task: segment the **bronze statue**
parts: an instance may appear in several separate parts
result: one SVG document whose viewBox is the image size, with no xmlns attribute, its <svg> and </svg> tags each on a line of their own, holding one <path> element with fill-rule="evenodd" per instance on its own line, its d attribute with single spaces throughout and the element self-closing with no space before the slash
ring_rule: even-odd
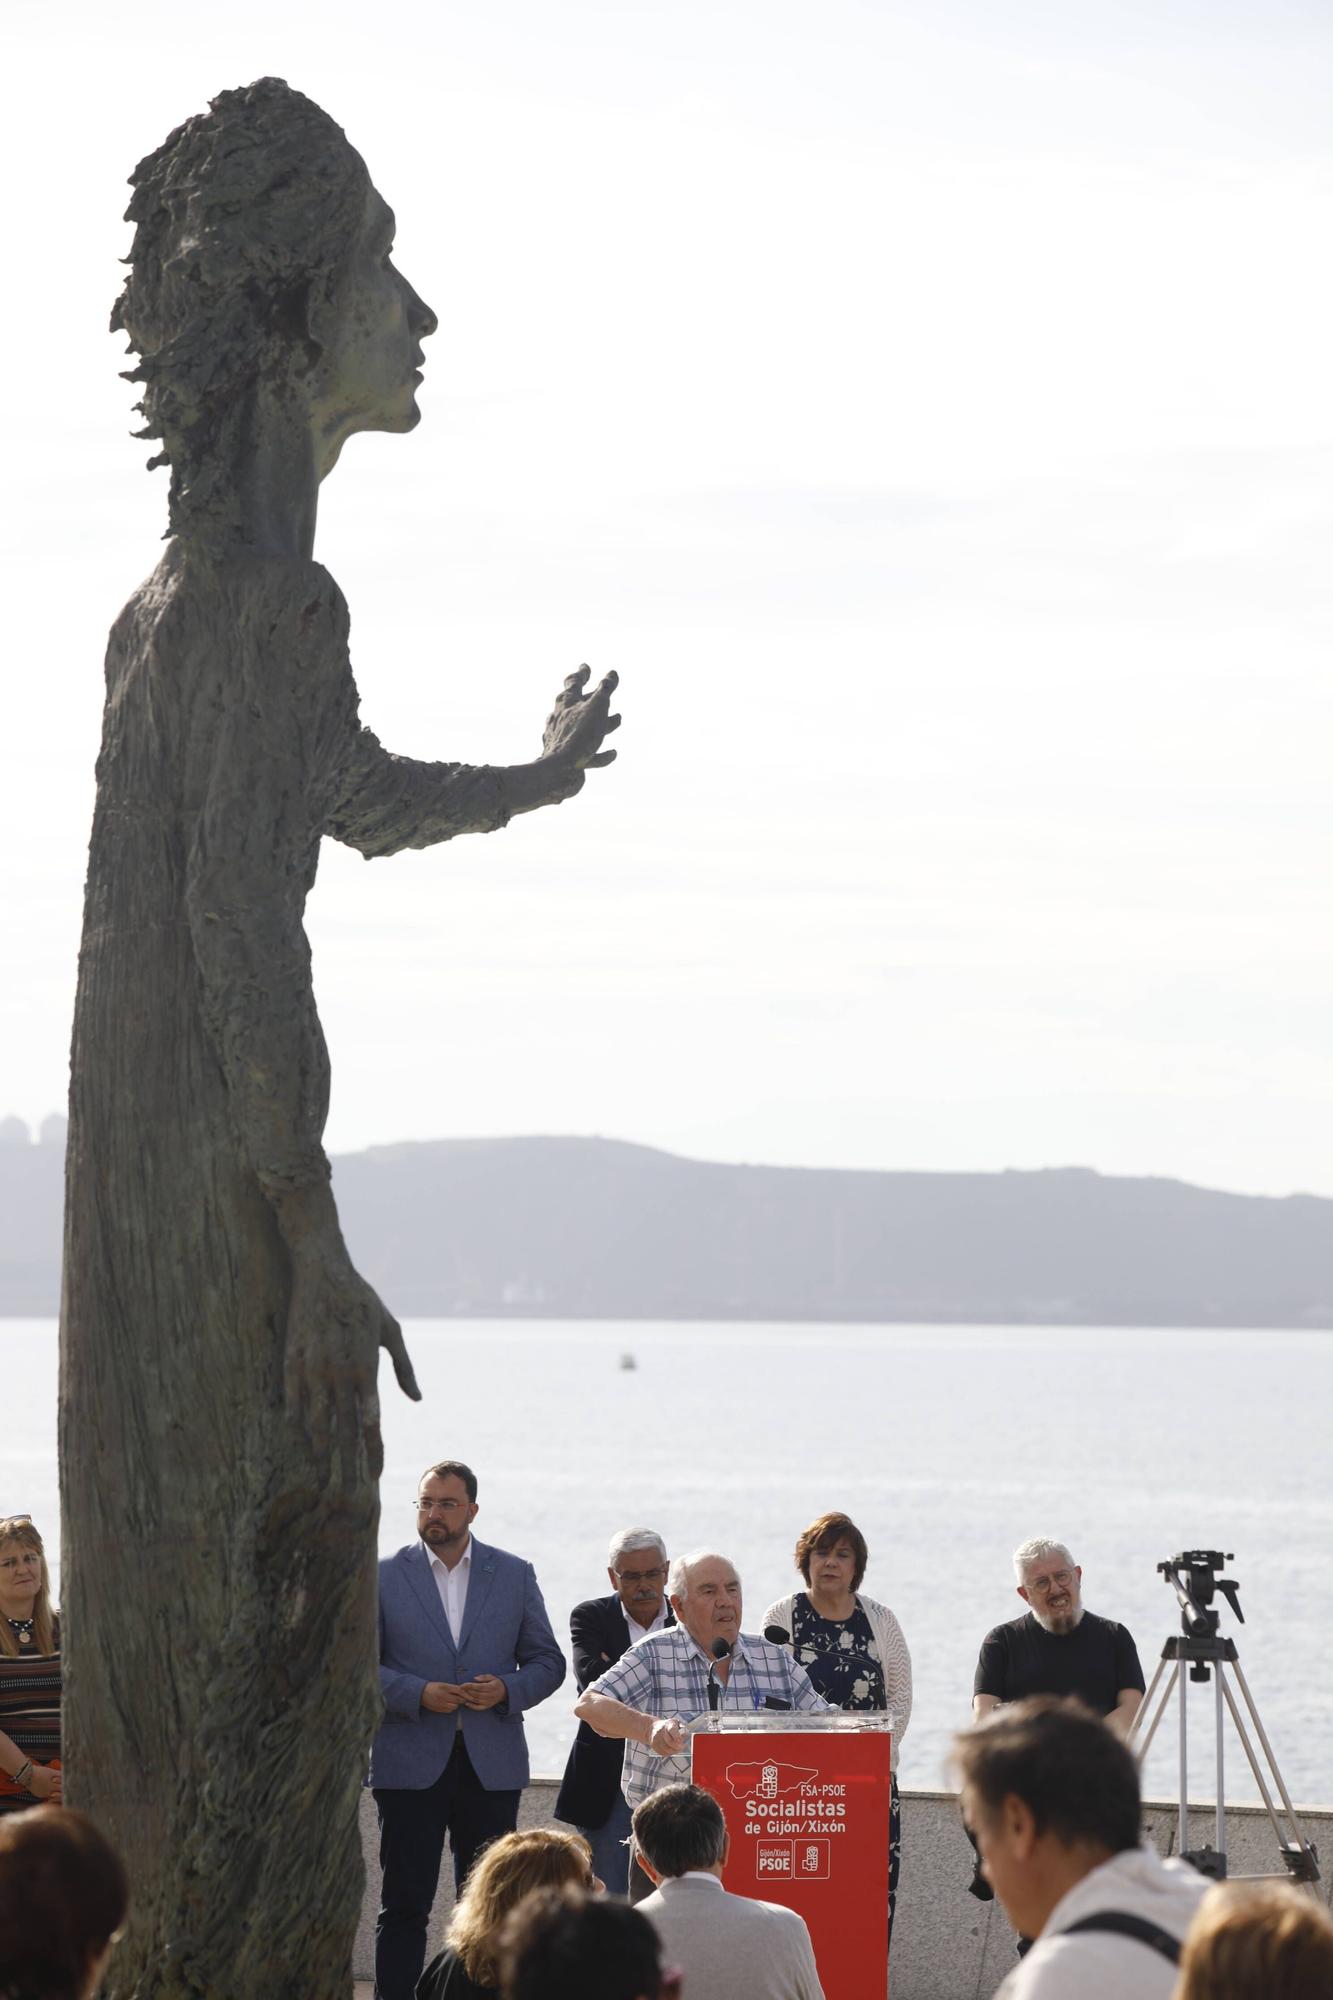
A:
<svg viewBox="0 0 1333 2000">
<path fill-rule="evenodd" d="M 112 628 L 73 1041 L 61 1378 L 69 1798 L 92 1813 L 125 1854 L 134 1887 L 133 1929 L 112 1970 L 116 1994 L 345 1997 L 361 1883 L 356 1803 L 378 1710 L 374 1591 L 380 1448 L 375 1379 L 381 1345 L 408 1395 L 418 1394 L 399 1325 L 351 1264 L 339 1228 L 322 1141 L 330 1081 L 301 919 L 325 834 L 373 858 L 479 831 L 576 794 L 589 767 L 606 764 L 613 674 L 591 689 L 586 667 L 566 681 L 533 762 L 500 769 L 418 761 L 389 753 L 359 720 L 342 593 L 313 557 L 318 487 L 355 431 L 413 429 L 423 343 L 437 320 L 392 264 L 394 218 L 337 124 L 284 82 L 268 79 L 218 97 L 135 170 L 129 274 L 111 322 L 130 337 L 146 426 L 171 474 L 169 543 Z"/>
</svg>

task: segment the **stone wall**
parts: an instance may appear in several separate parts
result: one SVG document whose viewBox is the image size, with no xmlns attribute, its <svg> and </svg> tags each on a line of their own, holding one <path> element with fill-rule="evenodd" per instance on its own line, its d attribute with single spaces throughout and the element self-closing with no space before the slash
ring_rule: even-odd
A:
<svg viewBox="0 0 1333 2000">
<path fill-rule="evenodd" d="M 956 1795 L 942 1791 L 903 1790 L 903 1859 L 893 1962 L 893 2000 L 957 2000 L 960 1995 L 990 1996 L 1014 1962 L 1014 1934 L 997 1902 L 981 1903 L 966 1892 L 972 1876 L 972 1853 L 961 1826 Z M 1233 1874 L 1271 1872 L 1280 1867 L 1276 1839 L 1266 1813 L 1259 1807 L 1230 1807 L 1227 1814 L 1228 1855 Z M 362 1831 L 368 1886 L 357 1943 L 356 1968 L 358 1980 L 372 1977 L 373 1928 L 378 1886 L 377 1835 L 373 1803 L 367 1791 L 362 1800 Z M 1320 1887 L 1324 1901 L 1329 1901 L 1329 1873 L 1333 1871 L 1333 1808 L 1302 1812 L 1304 1830 L 1321 1854 L 1327 1877 Z M 558 1783 L 552 1779 L 537 1779 L 524 1794 L 519 1825 L 550 1825 Z M 1175 1806 L 1150 1801 L 1145 1810 L 1148 1834 L 1164 1854 L 1175 1850 L 1178 1816 Z M 454 1895 L 447 1856 L 432 1924 L 431 1952 L 437 1951 Z M 1214 1839 L 1213 1809 L 1200 1807 L 1191 1812 L 1190 1844 L 1200 1846 Z M 853 1996 L 829 1994 L 826 2000 L 853 2000 Z"/>
</svg>

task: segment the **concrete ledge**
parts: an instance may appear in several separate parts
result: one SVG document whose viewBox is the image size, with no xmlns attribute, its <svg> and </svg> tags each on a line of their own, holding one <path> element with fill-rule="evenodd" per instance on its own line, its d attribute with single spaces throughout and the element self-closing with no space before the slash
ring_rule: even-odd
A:
<svg viewBox="0 0 1333 2000">
<path fill-rule="evenodd" d="M 980 1903 L 966 1892 L 972 1877 L 972 1853 L 961 1825 L 957 1795 L 943 1791 L 903 1790 L 903 1856 L 894 1946 L 892 2000 L 958 2000 L 958 1995 L 990 1996 L 1015 1962 L 1014 1935 L 997 1902 Z M 1232 1874 L 1275 1873 L 1282 1867 L 1271 1823 L 1262 1807 L 1232 1806 L 1227 1809 L 1228 1854 Z M 368 1884 L 357 1940 L 355 1970 L 359 1981 L 373 1976 L 373 1927 L 378 1898 L 378 1836 L 373 1801 L 368 1791 L 362 1797 L 361 1826 Z M 1300 1809 L 1305 1833 L 1318 1849 L 1325 1874 L 1319 1893 L 1327 1906 L 1333 1865 L 1333 1808 Z M 519 1826 L 552 1825 L 558 1780 L 538 1778 L 523 1793 Z M 1145 1830 L 1164 1855 L 1175 1851 L 1178 1809 L 1167 1802 L 1151 1801 L 1145 1805 Z M 431 1925 L 430 1953 L 437 1951 L 455 1898 L 447 1854 Z M 1201 1846 L 1213 1838 L 1214 1816 L 1211 1806 L 1191 1807 L 1190 1844 Z M 853 2000 L 853 1996 L 829 1994 L 826 2000 Z"/>
</svg>

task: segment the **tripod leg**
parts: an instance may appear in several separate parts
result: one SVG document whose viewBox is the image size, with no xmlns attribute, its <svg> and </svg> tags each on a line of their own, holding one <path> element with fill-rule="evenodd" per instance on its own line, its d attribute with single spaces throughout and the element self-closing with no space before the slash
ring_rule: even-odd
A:
<svg viewBox="0 0 1333 2000">
<path fill-rule="evenodd" d="M 1286 1835 L 1276 1813 L 1265 1778 L 1252 1746 L 1243 1720 L 1229 1685 L 1223 1683 L 1224 1693 L 1236 1730 L 1275 1832 L 1280 1844 L 1285 1840 Z"/>
<path fill-rule="evenodd" d="M 1158 1661 L 1151 1682 L 1130 1726 L 1126 1740 L 1130 1747 L 1134 1748 L 1142 1726 L 1147 1720 L 1158 1685 L 1162 1678 L 1166 1662 L 1163 1656 Z M 1135 1750 L 1141 1761 L 1151 1737 L 1151 1730 L 1141 1750 Z"/>
<path fill-rule="evenodd" d="M 1223 1873 L 1225 1874 L 1226 1840 L 1226 1824 L 1224 1794 L 1224 1708 L 1223 1663 L 1218 1661 L 1214 1670 L 1215 1686 L 1215 1751 L 1216 1773 L 1215 1840 L 1216 1850 L 1222 1858 Z"/>
<path fill-rule="evenodd" d="M 1174 1674 L 1168 1676 L 1155 1714 L 1144 1731 L 1141 1743 L 1135 1740 L 1140 1725 L 1147 1717 L 1149 1708 L 1166 1664 L 1164 1659 L 1158 1665 L 1144 1702 L 1136 1714 L 1128 1739 L 1141 1767 L 1145 1760 L 1157 1729 L 1162 1719 L 1176 1683 Z"/>
<path fill-rule="evenodd" d="M 1318 1871 L 1310 1845 L 1302 1829 L 1246 1680 L 1237 1659 L 1232 1664 L 1257 1736 L 1262 1746 L 1298 1845 L 1313 1873 L 1308 1879 L 1318 1881 Z"/>
<path fill-rule="evenodd" d="M 1176 1677 L 1179 1702 L 1179 1838 L 1178 1852 L 1183 1855 L 1189 1851 L 1188 1814 L 1187 1701 L 1186 1665 L 1183 1658 L 1178 1660 Z"/>
</svg>

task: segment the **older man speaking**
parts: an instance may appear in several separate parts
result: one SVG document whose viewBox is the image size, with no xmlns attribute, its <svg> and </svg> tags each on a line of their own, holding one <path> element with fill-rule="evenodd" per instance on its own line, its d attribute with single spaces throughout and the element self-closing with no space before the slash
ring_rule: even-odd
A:
<svg viewBox="0 0 1333 2000">
<path fill-rule="evenodd" d="M 689 1782 L 689 1725 L 715 1708 L 825 1710 L 829 1706 L 785 1649 L 757 1636 L 741 1634 L 742 1586 L 734 1564 L 723 1555 L 703 1549 L 671 1561 L 667 1590 L 678 1624 L 646 1636 L 583 1692 L 574 1713 L 600 1735 L 626 1741 L 621 1789 L 631 1809 L 664 1784 Z M 630 1900 L 638 1901 L 651 1892 L 651 1884 L 637 1867 L 631 1871 Z"/>
</svg>

